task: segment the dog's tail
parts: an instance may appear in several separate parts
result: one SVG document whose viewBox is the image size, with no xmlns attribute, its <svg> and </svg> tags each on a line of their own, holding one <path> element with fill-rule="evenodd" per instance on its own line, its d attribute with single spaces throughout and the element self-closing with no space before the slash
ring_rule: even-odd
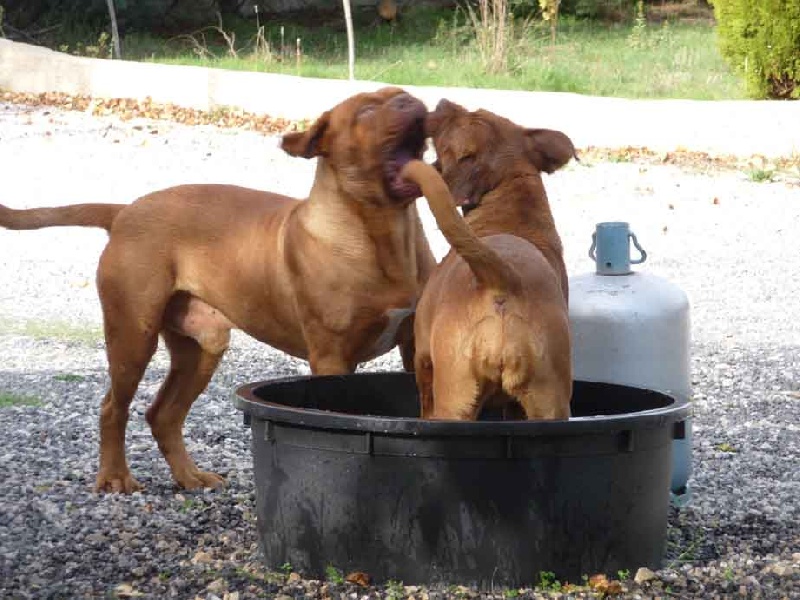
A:
<svg viewBox="0 0 800 600">
<path fill-rule="evenodd" d="M 30 230 L 58 226 L 70 226 L 97 227 L 110 230 L 114 220 L 120 211 L 128 205 L 121 204 L 109 204 L 94 203 L 90 204 L 79 204 L 66 206 L 25 209 L 13 209 L 0 204 L 0 227 L 15 230 Z"/>
<path fill-rule="evenodd" d="M 445 182 L 435 168 L 419 160 L 412 160 L 404 168 L 400 176 L 414 181 L 419 185 L 428 202 L 439 228 L 451 246 L 468 264 L 480 286 L 494 290 L 514 292 L 521 288 L 521 281 L 517 273 L 492 249 L 480 240 L 469 228 L 455 207 L 455 202 Z"/>
</svg>

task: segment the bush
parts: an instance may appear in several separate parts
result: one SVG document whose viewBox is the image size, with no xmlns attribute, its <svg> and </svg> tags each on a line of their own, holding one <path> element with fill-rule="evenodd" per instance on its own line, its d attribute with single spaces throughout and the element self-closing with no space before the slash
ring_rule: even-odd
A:
<svg viewBox="0 0 800 600">
<path fill-rule="evenodd" d="M 749 95 L 756 98 L 800 98 L 800 0 L 714 0 L 714 10 L 718 25 L 718 36 L 721 53 L 733 68 L 743 74 Z"/>
</svg>

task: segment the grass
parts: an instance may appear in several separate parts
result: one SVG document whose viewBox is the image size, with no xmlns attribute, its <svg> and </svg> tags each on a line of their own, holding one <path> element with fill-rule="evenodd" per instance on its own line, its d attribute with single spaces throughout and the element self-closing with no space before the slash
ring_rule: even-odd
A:
<svg viewBox="0 0 800 600">
<path fill-rule="evenodd" d="M 328 582 L 338 585 L 342 584 L 346 581 L 342 572 L 342 571 L 330 564 L 326 566 L 325 573 L 325 577 Z"/>
<path fill-rule="evenodd" d="M 30 407 L 37 407 L 42 405 L 42 402 L 37 398 L 31 396 L 9 393 L 0 391 L 0 409 L 11 407 L 19 407 L 23 406 Z"/>
<path fill-rule="evenodd" d="M 20 323 L 0 318 L 0 334 L 22 335 L 36 339 L 55 339 L 70 342 L 76 342 L 87 345 L 93 345 L 104 340 L 103 330 L 97 326 L 82 326 L 60 321 L 37 321 L 31 320 Z"/>
<path fill-rule="evenodd" d="M 506 72 L 489 75 L 484 69 L 465 12 L 423 7 L 408 9 L 396 27 L 372 25 L 372 12 L 356 15 L 356 78 L 402 85 L 422 85 L 572 92 L 592 95 L 643 98 L 744 99 L 744 85 L 727 67 L 717 50 L 714 27 L 706 20 L 685 22 L 675 19 L 611 23 L 561 18 L 555 47 L 551 45 L 549 27 L 540 20 L 517 20 Z M 341 17 L 336 13 L 311 25 L 298 21 L 272 19 L 261 23 L 264 34 L 257 36 L 256 22 L 237 19 L 205 30 L 166 39 L 131 32 L 123 41 L 124 57 L 135 60 L 279 73 L 324 78 L 347 78 L 346 38 Z M 92 39 L 65 45 L 75 48 L 92 47 Z M 296 56 L 297 39 L 303 52 L 299 61 Z"/>
<path fill-rule="evenodd" d="M 771 182 L 775 180 L 776 175 L 776 171 L 771 169 L 750 169 L 747 173 L 750 180 L 757 183 Z"/>
<path fill-rule="evenodd" d="M 86 377 L 76 374 L 66 373 L 64 374 L 58 374 L 52 377 L 54 380 L 69 383 L 82 382 L 86 380 Z"/>
</svg>

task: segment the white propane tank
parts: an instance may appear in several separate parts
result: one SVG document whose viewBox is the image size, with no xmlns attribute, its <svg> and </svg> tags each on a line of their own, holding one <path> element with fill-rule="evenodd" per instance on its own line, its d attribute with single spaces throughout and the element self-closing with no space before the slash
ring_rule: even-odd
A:
<svg viewBox="0 0 800 600">
<path fill-rule="evenodd" d="M 633 272 L 630 265 L 645 262 L 646 255 L 626 222 L 597 223 L 588 255 L 595 261 L 595 271 L 570 277 L 569 315 L 571 324 L 573 368 L 574 379 L 618 384 L 649 389 L 682 398 L 691 399 L 690 352 L 690 319 L 688 297 L 679 287 L 661 277 L 642 272 Z M 686 420 L 682 439 L 673 440 L 673 464 L 671 486 L 674 501 L 681 505 L 690 499 L 687 482 L 691 472 L 691 420 Z M 630 242 L 642 254 L 636 261 L 630 258 Z"/>
</svg>

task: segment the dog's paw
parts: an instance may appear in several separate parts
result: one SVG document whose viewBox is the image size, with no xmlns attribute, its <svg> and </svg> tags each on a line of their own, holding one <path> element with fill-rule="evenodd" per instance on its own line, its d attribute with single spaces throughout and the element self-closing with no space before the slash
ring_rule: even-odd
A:
<svg viewBox="0 0 800 600">
<path fill-rule="evenodd" d="M 176 478 L 178 486 L 184 489 L 189 490 L 206 488 L 217 489 L 225 486 L 225 481 L 223 477 L 215 473 L 203 471 L 195 468 L 187 472 Z"/>
<path fill-rule="evenodd" d="M 125 474 L 108 474 L 101 472 L 96 476 L 95 492 L 112 493 L 119 493 L 130 494 L 143 489 L 142 485 L 129 473 Z"/>
</svg>

